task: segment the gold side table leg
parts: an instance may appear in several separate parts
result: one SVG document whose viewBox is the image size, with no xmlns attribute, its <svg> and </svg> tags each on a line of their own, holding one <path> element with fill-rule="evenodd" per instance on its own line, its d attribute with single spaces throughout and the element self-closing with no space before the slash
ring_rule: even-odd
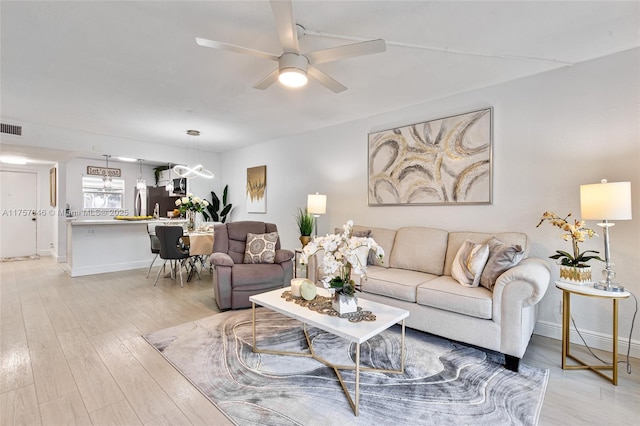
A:
<svg viewBox="0 0 640 426">
<path fill-rule="evenodd" d="M 618 372 L 618 299 L 613 298 L 613 362 L 613 368 L 612 383 L 617 386 Z"/>
<path fill-rule="evenodd" d="M 562 324 L 562 369 L 566 369 L 567 365 L 567 355 L 569 355 L 570 349 L 570 293 L 566 291 L 563 291 L 563 301 Z"/>
</svg>

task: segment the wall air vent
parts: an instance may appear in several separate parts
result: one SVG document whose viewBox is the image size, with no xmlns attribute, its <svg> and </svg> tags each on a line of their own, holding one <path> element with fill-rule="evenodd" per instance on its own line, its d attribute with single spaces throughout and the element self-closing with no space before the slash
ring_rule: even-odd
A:
<svg viewBox="0 0 640 426">
<path fill-rule="evenodd" d="M 4 123 L 0 123 L 0 133 L 7 134 L 15 135 L 18 136 L 22 136 L 22 126 L 15 125 Z"/>
</svg>

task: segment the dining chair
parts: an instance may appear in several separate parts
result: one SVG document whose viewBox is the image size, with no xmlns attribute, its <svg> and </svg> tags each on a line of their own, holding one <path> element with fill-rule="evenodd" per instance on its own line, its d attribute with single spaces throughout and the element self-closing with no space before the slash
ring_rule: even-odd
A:
<svg viewBox="0 0 640 426">
<path fill-rule="evenodd" d="M 152 268 L 159 255 L 160 251 L 160 243 L 158 238 L 155 232 L 155 228 L 160 225 L 152 224 L 148 224 L 147 229 L 150 240 L 150 247 L 151 253 L 155 255 L 149 267 L 146 277 L 148 279 Z"/>
<path fill-rule="evenodd" d="M 183 288 L 182 267 L 190 256 L 188 251 L 180 247 L 183 234 L 183 228 L 180 226 L 158 226 L 156 229 L 156 235 L 160 244 L 160 258 L 164 260 L 163 267 L 159 270 L 154 283 L 154 287 L 156 285 L 159 277 L 167 261 L 170 261 L 171 266 L 171 277 L 175 280 L 176 268 L 180 277 L 181 286 Z"/>
</svg>

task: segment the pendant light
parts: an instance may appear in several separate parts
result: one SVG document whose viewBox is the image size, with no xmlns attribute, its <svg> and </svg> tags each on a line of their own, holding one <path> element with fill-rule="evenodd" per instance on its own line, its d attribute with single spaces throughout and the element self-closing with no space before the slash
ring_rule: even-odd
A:
<svg viewBox="0 0 640 426">
<path fill-rule="evenodd" d="M 170 193 L 172 193 L 174 189 L 173 182 L 173 181 L 171 178 L 171 176 L 169 176 L 169 180 L 167 184 L 165 186 L 166 191 Z M 171 170 L 171 165 L 169 162 L 167 169 L 167 170 Z"/>
<path fill-rule="evenodd" d="M 184 165 L 177 165 L 173 167 L 173 171 L 179 176 L 185 178 L 203 177 L 204 178 L 210 179 L 214 177 L 213 173 L 206 169 L 200 164 L 193 167 L 189 167 Z M 186 132 L 188 136 L 196 137 L 200 135 L 200 131 L 196 130 L 187 130 Z M 197 142 L 196 147 L 197 149 Z"/>
<path fill-rule="evenodd" d="M 140 175 L 136 182 L 136 188 L 139 190 L 145 189 L 146 187 L 146 182 L 144 178 L 142 176 L 142 159 L 138 159 L 140 171 Z"/>
<path fill-rule="evenodd" d="M 109 174 L 109 159 L 112 155 L 106 155 L 106 154 L 102 156 L 104 156 L 106 160 L 106 168 L 105 173 L 103 177 L 103 188 L 108 189 L 112 187 L 112 179 L 110 175 Z"/>
</svg>

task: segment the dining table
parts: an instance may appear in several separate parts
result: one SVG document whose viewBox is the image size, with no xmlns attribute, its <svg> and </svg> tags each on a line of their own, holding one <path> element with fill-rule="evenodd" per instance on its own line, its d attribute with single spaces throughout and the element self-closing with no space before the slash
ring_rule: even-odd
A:
<svg viewBox="0 0 640 426">
<path fill-rule="evenodd" d="M 182 238 L 184 245 L 189 247 L 190 265 L 187 281 L 188 283 L 196 272 L 200 276 L 197 268 L 199 262 L 201 269 L 205 267 L 208 260 L 208 256 L 212 254 L 213 248 L 214 236 L 213 229 L 201 229 L 185 233 Z"/>
</svg>

